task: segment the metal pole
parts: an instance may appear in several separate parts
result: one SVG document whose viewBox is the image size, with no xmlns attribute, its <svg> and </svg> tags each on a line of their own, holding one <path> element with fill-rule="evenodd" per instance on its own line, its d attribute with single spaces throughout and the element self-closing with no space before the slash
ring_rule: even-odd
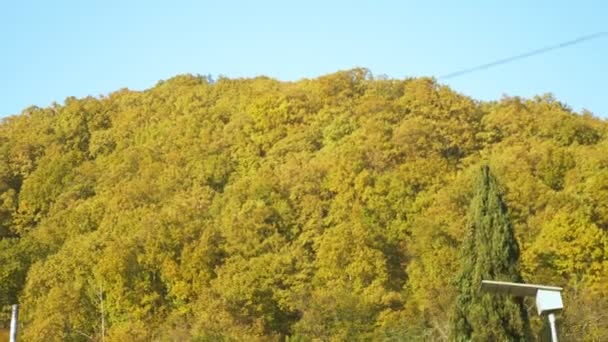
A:
<svg viewBox="0 0 608 342">
<path fill-rule="evenodd" d="M 16 342 L 17 340 L 17 332 L 18 314 L 19 306 L 18 304 L 14 304 L 13 306 L 12 304 L 12 311 L 10 329 L 10 342 Z"/>
<path fill-rule="evenodd" d="M 558 340 L 556 328 L 556 318 L 554 313 L 550 313 L 548 316 L 550 324 L 552 340 L 554 342 L 558 342 Z"/>
</svg>

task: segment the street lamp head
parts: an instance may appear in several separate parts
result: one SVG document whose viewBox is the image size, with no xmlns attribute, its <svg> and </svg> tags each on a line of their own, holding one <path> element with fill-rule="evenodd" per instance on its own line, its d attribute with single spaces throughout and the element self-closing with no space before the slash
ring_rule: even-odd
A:
<svg viewBox="0 0 608 342">
<path fill-rule="evenodd" d="M 531 284 L 516 283 L 499 281 L 486 280 L 482 280 L 481 287 L 481 291 L 485 292 L 507 294 L 518 297 L 536 297 L 539 290 L 550 291 L 560 293 L 564 288 L 551 286 Z"/>
<path fill-rule="evenodd" d="M 563 304 L 560 291 L 542 290 L 538 290 L 536 297 L 536 302 L 537 310 L 539 315 L 551 313 L 562 310 L 563 308 Z"/>
<path fill-rule="evenodd" d="M 531 284 L 527 284 L 507 282 L 486 280 L 482 280 L 481 289 L 482 292 L 486 292 L 506 294 L 518 297 L 535 297 L 538 314 L 541 315 L 547 313 L 551 313 L 563 309 L 563 305 L 561 297 L 561 292 L 563 289 L 559 287 Z"/>
<path fill-rule="evenodd" d="M 563 303 L 561 297 L 562 288 L 550 286 L 531 284 L 526 284 L 507 282 L 486 280 L 482 280 L 481 287 L 482 292 L 506 294 L 518 297 L 535 297 L 537 309 L 539 315 L 548 314 L 551 330 L 551 335 L 554 342 L 558 342 L 554 313 L 563 309 Z"/>
</svg>

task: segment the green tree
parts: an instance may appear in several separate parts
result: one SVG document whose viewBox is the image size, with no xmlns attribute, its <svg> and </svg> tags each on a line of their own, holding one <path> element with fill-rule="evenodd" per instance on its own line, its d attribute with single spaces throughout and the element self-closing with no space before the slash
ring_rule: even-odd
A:
<svg viewBox="0 0 608 342">
<path fill-rule="evenodd" d="M 521 300 L 506 296 L 479 293 L 479 287 L 482 279 L 500 280 L 515 282 L 522 281 L 517 266 L 519 250 L 508 215 L 506 206 L 502 200 L 497 183 L 488 166 L 483 165 L 476 183 L 476 194 L 470 205 L 465 239 L 461 251 L 461 269 L 458 278 L 459 292 L 453 313 L 452 330 L 452 339 L 458 341 L 526 341 L 529 333 L 529 324 L 526 311 Z"/>
</svg>

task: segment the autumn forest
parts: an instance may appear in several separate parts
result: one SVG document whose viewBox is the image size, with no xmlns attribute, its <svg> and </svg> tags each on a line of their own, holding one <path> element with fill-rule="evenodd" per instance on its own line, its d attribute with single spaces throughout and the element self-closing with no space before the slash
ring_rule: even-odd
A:
<svg viewBox="0 0 608 342">
<path fill-rule="evenodd" d="M 561 341 L 608 341 L 608 122 L 584 111 L 578 114 L 549 94 L 531 98 L 507 97 L 490 102 L 471 99 L 429 78 L 394 79 L 374 76 L 367 69 L 355 69 L 289 83 L 265 77 L 238 79 L 183 75 L 162 81 L 146 91 L 119 90 L 101 97 L 72 98 L 45 108 L 30 107 L 0 123 L 0 321 L 8 320 L 11 304 L 20 303 L 20 335 L 23 341 L 446 341 L 450 339 L 450 321 L 459 291 L 460 253 L 465 237 L 465 227 L 480 167 L 489 166 L 502 197 L 520 252 L 515 265 L 524 282 L 562 286 L 565 310 L 557 316 Z M 546 321 L 537 315 L 533 300 L 524 302 L 534 340 L 547 340 Z"/>
</svg>

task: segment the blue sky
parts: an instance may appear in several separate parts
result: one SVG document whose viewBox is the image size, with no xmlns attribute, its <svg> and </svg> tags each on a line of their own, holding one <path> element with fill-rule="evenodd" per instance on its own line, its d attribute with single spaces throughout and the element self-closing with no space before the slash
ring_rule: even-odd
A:
<svg viewBox="0 0 608 342">
<path fill-rule="evenodd" d="M 66 97 L 106 94 L 124 87 L 139 90 L 154 86 L 157 81 L 182 73 L 221 75 L 239 77 L 265 75 L 283 80 L 296 80 L 356 67 L 367 67 L 376 75 L 384 74 L 396 78 L 415 76 L 439 76 L 594 33 L 608 31 L 608 1 L 355 1 L 264 1 L 115 1 L 22 1 L 0 1 L 0 116 L 16 114 L 30 105 L 47 106 L 54 102 L 62 103 Z M 549 92 L 577 111 L 586 109 L 601 117 L 608 118 L 608 35 L 597 39 L 485 70 L 442 81 L 457 91 L 481 100 L 499 99 L 503 95 L 528 97 Z"/>
</svg>

